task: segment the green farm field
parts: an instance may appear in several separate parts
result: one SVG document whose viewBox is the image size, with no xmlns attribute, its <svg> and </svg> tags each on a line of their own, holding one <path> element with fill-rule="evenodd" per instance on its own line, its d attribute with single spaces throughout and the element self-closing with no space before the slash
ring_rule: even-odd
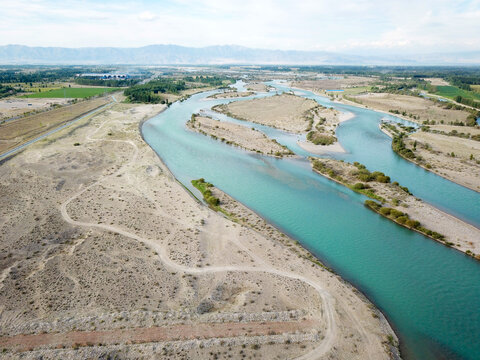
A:
<svg viewBox="0 0 480 360">
<path fill-rule="evenodd" d="M 454 86 L 437 86 L 437 91 L 434 93 L 437 95 L 452 99 L 459 95 L 460 96 L 467 99 L 471 99 L 480 100 L 480 93 L 468 91 L 463 90 Z"/>
<path fill-rule="evenodd" d="M 110 92 L 118 90 L 118 88 L 59 88 L 61 89 L 50 90 L 42 92 L 35 93 L 23 96 L 26 98 L 79 98 L 84 98 L 98 95 L 102 94 L 106 92 Z"/>
</svg>

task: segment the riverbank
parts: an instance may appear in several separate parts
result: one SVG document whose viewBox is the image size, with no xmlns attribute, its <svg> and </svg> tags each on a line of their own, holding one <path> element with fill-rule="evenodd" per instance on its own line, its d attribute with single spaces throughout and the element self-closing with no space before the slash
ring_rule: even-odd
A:
<svg viewBox="0 0 480 360">
<path fill-rule="evenodd" d="M 317 160 L 311 159 L 312 168 L 315 172 L 351 189 L 378 201 L 380 203 L 370 202 L 366 203 L 369 208 L 402 226 L 421 233 L 426 236 L 445 245 L 456 249 L 470 256 L 480 259 L 480 229 L 479 229 L 432 206 L 413 196 L 408 189 L 395 182 L 391 181 L 389 177 L 379 172 L 370 172 L 362 165 L 357 163 L 351 164 L 338 160 L 328 159 Z"/>
<path fill-rule="evenodd" d="M 480 193 L 480 142 L 476 140 L 466 139 L 455 135 L 458 133 L 439 133 L 431 132 L 428 128 L 418 132 L 412 133 L 406 132 L 396 124 L 392 123 L 380 123 L 379 129 L 392 139 L 392 148 L 397 154 L 419 166 L 451 181 Z"/>
<path fill-rule="evenodd" d="M 202 358 L 210 355 L 239 357 L 239 353 L 262 358 L 331 355 L 342 358 L 361 358 L 387 359 L 396 338 L 382 316 L 351 287 L 319 265 L 297 254 L 299 250 L 293 241 L 276 241 L 285 237 L 253 214 L 248 215 L 250 223 L 263 231 L 233 222 L 201 205 L 177 182 L 149 146 L 143 142 L 138 129 L 139 123 L 163 110 L 165 106 L 115 104 L 110 110 L 78 123 L 31 147 L 1 165 L 0 180 L 4 209 L 1 250 L 1 294 L 0 341 L 4 346 L 4 355 L 13 358 L 24 357 L 65 358 L 78 356 L 96 358 L 113 354 L 131 357 L 158 355 L 158 351 L 168 358 Z M 177 327 L 187 334 L 191 329 L 195 340 L 178 337 L 166 330 Z M 220 322 L 231 328 L 231 332 L 208 325 Z M 36 335 L 22 348 L 22 334 Z M 231 211 L 241 205 L 231 201 Z M 91 338 L 106 340 L 101 345 Z M 241 332 L 242 326 L 252 332 Z M 119 329 L 129 335 L 120 336 Z"/>
<path fill-rule="evenodd" d="M 274 140 L 269 138 L 260 131 L 244 126 L 224 121 L 215 120 L 209 117 L 198 114 L 193 114 L 191 118 L 187 123 L 187 127 L 193 131 L 206 135 L 232 146 L 237 146 L 251 152 L 259 153 L 264 155 L 280 157 L 294 155 L 287 147 L 280 144 Z"/>
</svg>

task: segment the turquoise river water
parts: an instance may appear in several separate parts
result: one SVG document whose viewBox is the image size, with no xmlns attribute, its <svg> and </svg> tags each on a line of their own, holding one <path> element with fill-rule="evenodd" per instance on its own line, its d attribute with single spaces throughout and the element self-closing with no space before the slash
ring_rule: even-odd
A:
<svg viewBox="0 0 480 360">
<path fill-rule="evenodd" d="M 298 154 L 300 158 L 278 159 L 247 152 L 185 129 L 185 124 L 192 114 L 202 110 L 208 112 L 213 105 L 233 101 L 206 99 L 213 91 L 195 95 L 183 102 L 176 102 L 164 112 L 145 123 L 142 129 L 145 140 L 156 151 L 180 182 L 198 194 L 190 184 L 190 180 L 202 177 L 249 207 L 294 238 L 361 291 L 386 315 L 400 339 L 402 357 L 406 359 L 480 359 L 480 262 L 393 223 L 364 207 L 364 197 L 313 172 L 305 156 L 310 155 L 296 145 L 299 136 L 256 124 L 246 123 L 275 138 Z M 372 170 L 382 171 L 411 190 L 413 194 L 476 226 L 480 227 L 480 194 L 462 187 L 424 170 L 396 155 L 391 149 L 391 140 L 379 130 L 378 125 L 382 118 L 390 116 L 372 111 L 335 103 L 307 91 L 294 90 L 299 95 L 314 99 L 323 105 L 354 113 L 355 117 L 339 126 L 336 136 L 348 153 L 328 155 L 351 162 L 359 161 Z M 279 82 L 271 82 L 278 91 L 292 91 Z M 237 121 L 222 115 L 216 115 L 222 121 Z M 256 95 L 269 96 L 273 93 Z"/>
</svg>

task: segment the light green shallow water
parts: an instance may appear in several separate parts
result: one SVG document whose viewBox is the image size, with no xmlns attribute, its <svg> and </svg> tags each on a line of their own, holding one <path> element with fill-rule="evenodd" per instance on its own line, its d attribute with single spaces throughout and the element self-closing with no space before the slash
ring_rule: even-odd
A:
<svg viewBox="0 0 480 360">
<path fill-rule="evenodd" d="M 299 241 L 320 259 L 366 294 L 386 315 L 400 337 L 402 356 L 407 359 L 479 359 L 480 352 L 480 263 L 460 253 L 397 225 L 366 209 L 363 205 L 365 198 L 312 172 L 309 163 L 304 159 L 277 159 L 251 154 L 185 129 L 185 123 L 193 113 L 221 102 L 203 100 L 212 92 L 196 95 L 184 102 L 174 104 L 166 111 L 143 125 L 144 138 L 159 155 L 179 180 L 193 191 L 190 180 L 203 177 L 246 205 Z M 350 153 L 343 157 L 349 161 L 360 161 L 372 169 L 383 171 L 411 189 L 414 194 L 478 226 L 480 222 L 480 195 L 433 175 L 398 157 L 390 150 L 390 140 L 378 130 L 378 122 L 383 115 L 357 108 L 334 105 L 340 109 L 355 112 L 356 118 L 341 125 L 337 133 L 342 144 Z M 259 127 L 295 149 L 294 136 L 263 127 Z M 303 96 L 308 96 L 328 105 L 328 100 L 303 91 Z"/>
</svg>

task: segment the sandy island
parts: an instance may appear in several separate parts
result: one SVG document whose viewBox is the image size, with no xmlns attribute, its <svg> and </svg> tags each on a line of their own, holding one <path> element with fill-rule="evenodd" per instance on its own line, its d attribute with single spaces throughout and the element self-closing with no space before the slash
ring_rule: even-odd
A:
<svg viewBox="0 0 480 360">
<path fill-rule="evenodd" d="M 187 126 L 192 130 L 219 140 L 227 144 L 237 146 L 250 151 L 267 155 L 281 157 L 294 154 L 286 147 L 280 144 L 276 141 L 267 137 L 266 135 L 259 131 L 245 126 L 224 121 L 215 120 L 210 117 L 197 115 L 192 115 L 191 119 L 187 122 Z"/>
<path fill-rule="evenodd" d="M 327 159 L 312 160 L 313 170 L 328 178 L 373 198 L 381 203 L 381 207 L 386 207 L 408 215 L 400 224 L 405 225 L 406 220 L 417 221 L 421 224 L 407 223 L 406 226 L 422 233 L 441 243 L 452 247 L 467 254 L 480 259 L 480 229 L 444 212 L 414 196 L 405 188 L 386 177 L 384 173 L 371 173 L 360 164 L 355 165 L 337 160 Z M 378 211 L 392 220 L 397 220 L 401 214 L 397 212 L 395 218 L 389 216 L 391 211 Z M 419 231 L 419 225 L 442 236 L 427 235 L 424 231 Z"/>
</svg>

